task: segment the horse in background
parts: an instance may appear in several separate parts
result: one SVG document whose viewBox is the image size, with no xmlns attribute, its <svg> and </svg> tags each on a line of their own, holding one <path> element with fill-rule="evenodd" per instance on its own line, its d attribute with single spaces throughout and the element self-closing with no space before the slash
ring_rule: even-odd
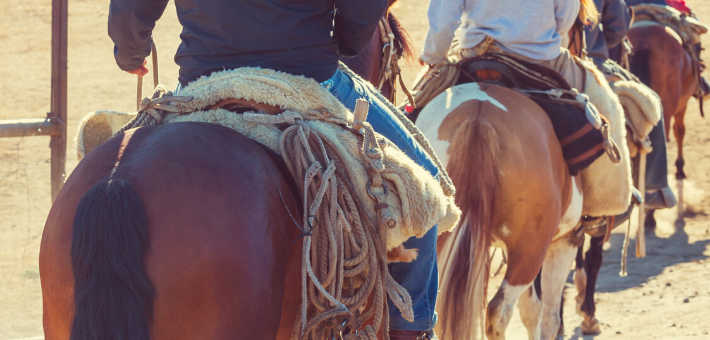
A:
<svg viewBox="0 0 710 340">
<path fill-rule="evenodd" d="M 300 282 L 302 242 L 290 212 L 300 213 L 297 189 L 283 161 L 273 153 L 231 129 L 204 123 L 182 123 L 143 127 L 117 135 L 87 154 L 68 178 L 50 211 L 42 237 L 39 266 L 42 278 L 43 322 L 46 339 L 235 339 L 290 339 L 301 302 Z M 351 60 L 351 65 L 361 65 L 360 74 L 374 84 L 381 75 L 364 71 L 380 69 L 384 45 L 377 35 L 370 43 L 369 52 Z M 397 46 L 410 46 L 402 26 L 395 25 Z"/>
<path fill-rule="evenodd" d="M 687 177 L 684 171 L 683 142 L 685 131 L 684 118 L 688 102 L 698 86 L 695 80 L 693 66 L 691 57 L 685 49 L 680 36 L 670 28 L 659 25 L 650 26 L 632 27 L 628 34 L 629 39 L 633 45 L 633 53 L 630 57 L 631 72 L 635 74 L 642 82 L 653 90 L 660 96 L 663 109 L 663 118 L 666 129 L 666 140 L 670 141 L 670 132 L 671 126 L 677 143 L 678 155 L 675 163 L 676 167 L 676 178 L 679 182 L 679 191 L 682 186 L 682 180 Z M 649 210 L 645 221 L 647 230 L 655 228 L 654 210 Z M 679 210 L 682 206 L 682 192 L 679 192 Z"/>
</svg>

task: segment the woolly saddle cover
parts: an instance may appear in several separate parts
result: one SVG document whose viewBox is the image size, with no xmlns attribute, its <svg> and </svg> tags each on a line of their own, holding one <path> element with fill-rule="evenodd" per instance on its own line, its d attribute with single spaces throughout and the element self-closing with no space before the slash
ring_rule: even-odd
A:
<svg viewBox="0 0 710 340">
<path fill-rule="evenodd" d="M 612 163 L 608 156 L 603 156 L 596 160 L 587 168 L 581 171 L 583 199 L 583 214 L 593 216 L 614 216 L 625 212 L 631 203 L 632 181 L 629 149 L 626 134 L 626 119 L 623 108 L 618 97 L 613 91 L 603 75 L 594 64 L 588 61 L 581 62 L 586 71 L 585 92 L 589 97 L 590 102 L 596 106 L 600 113 L 606 117 L 609 123 L 610 136 L 617 144 L 621 157 L 621 162 L 617 164 Z"/>
<path fill-rule="evenodd" d="M 249 100 L 274 106 L 301 114 L 305 118 L 300 124 L 306 124 L 322 133 L 334 143 L 350 168 L 359 199 L 366 207 L 367 214 L 371 221 L 376 221 L 375 201 L 370 199 L 366 190 L 368 178 L 365 166 L 359 159 L 359 139 L 355 134 L 336 124 L 316 119 L 312 115 L 325 109 L 335 118 L 342 119 L 352 126 L 353 114 L 346 108 L 327 90 L 311 79 L 266 69 L 254 68 L 241 68 L 233 70 L 221 71 L 192 82 L 176 95 L 193 97 L 189 103 L 176 103 L 187 112 L 195 111 L 186 115 L 169 114 L 163 119 L 163 123 L 185 122 L 204 122 L 218 124 L 232 129 L 280 154 L 279 144 L 282 131 L 273 124 L 255 122 L 242 115 L 222 109 L 206 110 L 206 108 L 222 100 L 233 98 Z M 421 237 L 436 224 L 440 233 L 450 230 L 457 225 L 461 213 L 452 196 L 445 195 L 439 181 L 388 141 L 389 146 L 384 149 L 384 171 L 381 176 L 394 185 L 387 197 L 387 203 L 392 207 L 398 222 L 395 228 L 387 229 L 387 250 L 397 247 L 412 236 Z M 98 145 L 109 138 L 136 115 L 109 111 L 97 111 L 88 114 L 80 124 L 76 140 L 79 159 Z"/>
</svg>

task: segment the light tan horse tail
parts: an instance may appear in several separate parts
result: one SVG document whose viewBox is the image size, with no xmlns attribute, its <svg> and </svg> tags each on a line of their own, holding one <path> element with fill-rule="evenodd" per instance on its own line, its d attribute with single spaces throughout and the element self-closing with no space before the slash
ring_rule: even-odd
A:
<svg viewBox="0 0 710 340">
<path fill-rule="evenodd" d="M 457 130 L 449 147 L 450 159 L 467 161 L 449 162 L 447 169 L 454 183 L 457 183 L 456 203 L 461 208 L 463 213 L 459 227 L 439 239 L 440 247 L 444 247 L 440 253 L 440 293 L 437 308 L 440 319 L 437 330 L 442 340 L 465 339 L 475 339 L 479 330 L 483 327 L 487 297 L 487 286 L 490 268 L 489 261 L 489 252 L 492 231 L 496 217 L 498 191 L 500 186 L 499 171 L 499 159 L 500 149 L 498 135 L 491 123 L 479 113 L 467 119 Z"/>
</svg>

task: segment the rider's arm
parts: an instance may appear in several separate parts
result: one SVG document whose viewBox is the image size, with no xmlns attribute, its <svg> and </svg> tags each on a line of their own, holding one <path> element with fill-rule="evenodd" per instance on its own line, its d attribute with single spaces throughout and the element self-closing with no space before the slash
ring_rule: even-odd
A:
<svg viewBox="0 0 710 340">
<path fill-rule="evenodd" d="M 601 24 L 604 26 L 602 31 L 608 48 L 610 49 L 621 43 L 628 32 L 630 27 L 631 16 L 624 0 L 605 0 L 603 8 L 600 9 L 601 15 Z"/>
<path fill-rule="evenodd" d="M 464 0 L 431 0 L 428 9 L 428 15 L 429 27 L 421 57 L 424 62 L 430 64 L 435 64 L 445 60 L 455 35 L 455 32 L 460 25 L 460 21 L 464 8 Z"/>
<path fill-rule="evenodd" d="M 119 68 L 125 71 L 132 71 L 140 68 L 143 64 L 146 57 L 150 54 L 152 38 L 152 31 L 155 26 L 156 21 L 161 17 L 167 5 L 168 0 L 111 0 L 110 4 L 108 26 L 108 33 L 114 43 L 114 55 Z"/>
<path fill-rule="evenodd" d="M 556 29 L 557 33 L 563 36 L 567 34 L 578 17 L 580 9 L 580 1 L 572 0 L 554 0 L 554 5 L 556 25 Z"/>
<path fill-rule="evenodd" d="M 338 39 L 338 46 L 340 55 L 348 57 L 353 57 L 363 50 L 372 39 L 379 21 L 385 13 L 387 6 L 387 0 L 335 0 L 336 12 L 334 27 L 334 37 Z"/>
</svg>

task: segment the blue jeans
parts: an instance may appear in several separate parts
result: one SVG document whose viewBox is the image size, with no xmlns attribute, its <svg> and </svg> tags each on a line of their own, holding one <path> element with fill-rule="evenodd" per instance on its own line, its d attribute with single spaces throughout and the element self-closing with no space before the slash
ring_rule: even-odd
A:
<svg viewBox="0 0 710 340">
<path fill-rule="evenodd" d="M 409 322 L 404 319 L 397 308 L 389 301 L 390 319 L 390 329 L 395 330 L 426 331 L 433 329 L 436 321 L 435 308 L 438 285 L 438 273 L 436 251 L 437 227 L 435 226 L 421 239 L 413 238 L 404 243 L 407 248 L 419 248 L 418 258 L 411 263 L 396 263 L 388 265 L 392 277 L 410 293 L 413 301 L 414 322 Z M 390 140 L 414 161 L 422 166 L 434 176 L 438 178 L 438 169 L 423 149 L 401 123 L 372 92 L 377 90 L 358 80 L 352 78 L 338 70 L 334 76 L 321 84 L 349 109 L 354 110 L 357 98 L 369 101 L 369 113 L 366 121 L 371 124 L 374 130 Z"/>
</svg>

